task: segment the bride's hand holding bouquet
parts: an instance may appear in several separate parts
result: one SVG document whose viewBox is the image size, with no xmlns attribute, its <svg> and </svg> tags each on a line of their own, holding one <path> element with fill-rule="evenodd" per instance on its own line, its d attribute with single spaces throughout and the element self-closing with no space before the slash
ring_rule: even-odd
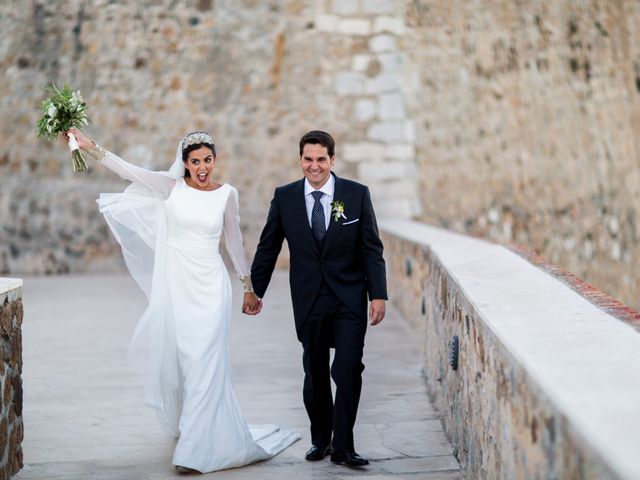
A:
<svg viewBox="0 0 640 480">
<path fill-rule="evenodd" d="M 62 133 L 62 137 L 67 143 L 71 143 L 71 136 L 75 139 L 76 144 L 81 150 L 88 151 L 92 150 L 95 146 L 95 142 L 93 140 L 76 128 L 70 128 L 70 129 Z"/>
<path fill-rule="evenodd" d="M 53 83 L 45 89 L 52 95 L 42 102 L 41 111 L 42 115 L 37 124 L 37 137 L 47 136 L 49 139 L 56 138 L 59 134 L 64 133 L 72 154 L 73 168 L 74 172 L 87 170 L 86 163 L 80 149 L 85 147 L 77 139 L 77 135 L 81 133 L 77 130 L 87 125 L 90 121 L 86 114 L 86 105 L 80 91 L 73 91 L 70 86 L 66 85 L 60 90 Z"/>
</svg>

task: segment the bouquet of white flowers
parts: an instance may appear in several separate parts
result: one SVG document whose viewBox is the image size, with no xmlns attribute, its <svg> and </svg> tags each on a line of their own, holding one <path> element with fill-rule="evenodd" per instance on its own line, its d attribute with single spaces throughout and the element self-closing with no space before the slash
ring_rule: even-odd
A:
<svg viewBox="0 0 640 480">
<path fill-rule="evenodd" d="M 87 125 L 90 121 L 86 114 L 86 105 L 80 91 L 73 91 L 69 85 L 65 84 L 63 88 L 59 89 L 53 84 L 44 88 L 52 95 L 41 103 L 42 116 L 38 122 L 38 138 L 46 135 L 49 139 L 57 137 L 61 133 L 65 132 L 71 128 L 81 128 Z M 72 153 L 73 171 L 84 171 L 88 168 L 73 134 L 69 134 L 69 147 Z"/>
</svg>

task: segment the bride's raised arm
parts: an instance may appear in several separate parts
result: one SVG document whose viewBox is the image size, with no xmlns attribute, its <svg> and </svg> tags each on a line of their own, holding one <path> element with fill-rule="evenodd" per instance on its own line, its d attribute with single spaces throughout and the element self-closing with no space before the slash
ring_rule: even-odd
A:
<svg viewBox="0 0 640 480">
<path fill-rule="evenodd" d="M 176 180 L 165 172 L 157 172 L 133 165 L 129 163 L 112 153 L 99 146 L 92 140 L 81 132 L 75 129 L 69 130 L 76 137 L 79 147 L 91 155 L 103 165 L 113 171 L 124 179 L 132 182 L 141 184 L 166 199 L 175 185 Z"/>
</svg>

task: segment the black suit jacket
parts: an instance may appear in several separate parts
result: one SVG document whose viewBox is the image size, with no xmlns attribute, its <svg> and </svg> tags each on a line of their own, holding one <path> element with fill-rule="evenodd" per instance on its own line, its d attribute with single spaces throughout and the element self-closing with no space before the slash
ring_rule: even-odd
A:
<svg viewBox="0 0 640 480">
<path fill-rule="evenodd" d="M 387 299 L 385 264 L 383 257 L 383 246 L 379 237 L 377 224 L 368 188 L 356 182 L 340 178 L 334 175 L 335 179 L 334 201 L 343 201 L 346 219 L 341 218 L 336 222 L 332 215 L 322 249 L 318 245 L 313 236 L 307 215 L 304 194 L 304 179 L 276 188 L 275 192 L 252 266 L 251 275 L 253 286 L 257 295 L 263 297 L 269 283 L 283 240 L 287 240 L 290 252 L 290 286 L 295 320 L 298 333 L 311 308 L 320 288 L 323 279 L 347 307 L 366 320 L 367 312 L 367 293 L 370 299 Z"/>
</svg>

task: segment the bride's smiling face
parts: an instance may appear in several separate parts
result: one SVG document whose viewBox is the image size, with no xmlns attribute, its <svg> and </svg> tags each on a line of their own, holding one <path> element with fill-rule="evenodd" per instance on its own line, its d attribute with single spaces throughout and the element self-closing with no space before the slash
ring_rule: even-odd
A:
<svg viewBox="0 0 640 480">
<path fill-rule="evenodd" d="M 212 151 L 207 146 L 203 146 L 198 149 L 189 152 L 187 159 L 184 161 L 185 167 L 189 172 L 191 180 L 193 181 L 196 186 L 205 187 L 213 183 L 213 178 L 212 174 L 215 164 L 215 157 Z"/>
</svg>

